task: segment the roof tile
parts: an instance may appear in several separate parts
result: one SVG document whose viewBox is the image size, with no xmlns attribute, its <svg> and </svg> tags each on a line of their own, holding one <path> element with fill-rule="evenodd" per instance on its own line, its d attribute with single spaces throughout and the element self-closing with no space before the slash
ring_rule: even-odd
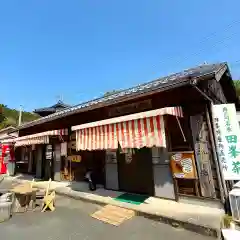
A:
<svg viewBox="0 0 240 240">
<path fill-rule="evenodd" d="M 87 108 L 91 106 L 96 105 L 100 103 L 112 101 L 117 101 L 119 98 L 137 93 L 142 93 L 150 90 L 154 90 L 159 89 L 167 85 L 171 85 L 172 82 L 182 81 L 187 78 L 192 77 L 199 77 L 216 72 L 224 66 L 226 66 L 226 63 L 220 63 L 218 64 L 202 65 L 197 67 L 191 68 L 187 70 L 164 77 L 157 79 L 153 81 L 149 82 L 121 91 L 112 94 L 107 96 L 102 97 L 73 106 L 41 118 L 24 124 L 19 127 L 19 129 L 27 128 L 28 127 L 46 122 L 66 116 L 72 114 L 81 109 Z"/>
</svg>

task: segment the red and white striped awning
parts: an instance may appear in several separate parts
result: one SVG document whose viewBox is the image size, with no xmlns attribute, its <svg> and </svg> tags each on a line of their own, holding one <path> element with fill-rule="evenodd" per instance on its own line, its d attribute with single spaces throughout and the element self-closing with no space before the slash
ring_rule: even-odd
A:
<svg viewBox="0 0 240 240">
<path fill-rule="evenodd" d="M 25 136 L 19 137 L 14 139 L 15 141 L 15 146 L 33 145 L 38 144 L 48 144 L 49 142 L 49 137 L 52 136 L 58 136 L 67 135 L 68 133 L 68 129 L 61 129 L 57 130 L 53 130 L 39 133 Z"/>
<path fill-rule="evenodd" d="M 119 144 L 123 149 L 128 148 L 156 147 L 166 147 L 165 130 L 163 118 L 163 115 L 170 114 L 179 117 L 183 116 L 182 107 L 169 107 L 128 115 L 104 120 L 80 125 L 72 127 L 72 131 L 76 131 L 76 150 L 87 150 L 110 149 L 117 149 Z"/>
<path fill-rule="evenodd" d="M 10 143 L 14 143 L 16 138 L 9 138 L 5 139 L 1 139 L 0 142 L 1 143 L 5 144 Z"/>
</svg>

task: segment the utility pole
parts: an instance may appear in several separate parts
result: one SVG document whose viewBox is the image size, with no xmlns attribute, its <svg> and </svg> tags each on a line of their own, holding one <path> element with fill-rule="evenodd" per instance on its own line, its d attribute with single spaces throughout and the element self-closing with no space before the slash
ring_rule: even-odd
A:
<svg viewBox="0 0 240 240">
<path fill-rule="evenodd" d="M 19 116 L 18 122 L 18 126 L 22 125 L 21 124 L 22 118 L 22 105 L 20 105 Z"/>
</svg>

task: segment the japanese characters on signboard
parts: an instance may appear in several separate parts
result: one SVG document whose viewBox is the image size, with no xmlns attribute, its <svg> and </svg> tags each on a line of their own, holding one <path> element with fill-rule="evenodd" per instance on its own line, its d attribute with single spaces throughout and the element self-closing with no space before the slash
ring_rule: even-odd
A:
<svg viewBox="0 0 240 240">
<path fill-rule="evenodd" d="M 195 163 L 194 152 L 173 152 L 171 153 L 170 164 L 172 172 L 174 178 L 195 179 L 197 179 L 196 168 Z"/>
<path fill-rule="evenodd" d="M 237 119 L 235 105 L 233 104 L 223 104 L 219 105 L 213 105 L 212 110 L 213 116 L 215 137 L 216 141 L 217 147 L 218 158 L 220 162 L 225 180 L 240 180 L 240 132 L 239 125 Z"/>
<path fill-rule="evenodd" d="M 82 157 L 79 155 L 71 155 L 73 156 L 68 156 L 67 159 L 72 162 L 75 162 L 80 163 L 82 161 Z"/>
<path fill-rule="evenodd" d="M 52 145 L 47 145 L 46 148 L 46 158 L 47 160 L 51 160 L 52 158 Z"/>
</svg>

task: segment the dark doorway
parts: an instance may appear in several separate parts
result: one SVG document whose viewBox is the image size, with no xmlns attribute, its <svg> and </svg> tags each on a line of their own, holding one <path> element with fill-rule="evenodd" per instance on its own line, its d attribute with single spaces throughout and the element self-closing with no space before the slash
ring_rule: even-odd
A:
<svg viewBox="0 0 240 240">
<path fill-rule="evenodd" d="M 49 145 L 45 145 L 43 154 L 42 165 L 42 178 L 45 180 L 49 180 L 51 177 L 53 180 L 53 150 L 54 150 L 52 145 L 50 143 Z"/>
<path fill-rule="evenodd" d="M 34 149 L 32 153 L 32 171 L 35 175 L 36 173 L 36 169 L 37 161 L 36 154 L 36 150 Z"/>
<path fill-rule="evenodd" d="M 140 149 L 134 149 L 127 153 L 122 153 L 118 152 L 117 159 L 118 157 L 118 164 L 119 186 L 120 190 L 128 192 L 135 193 L 150 195 L 154 195 L 153 177 L 152 160 L 152 156 L 151 149 L 147 148 L 142 148 Z"/>
<path fill-rule="evenodd" d="M 105 160 L 106 152 L 101 150 L 97 151 L 93 151 L 93 162 L 92 166 L 95 177 L 96 183 L 98 184 L 105 185 L 105 173 L 104 175 Z"/>
</svg>

